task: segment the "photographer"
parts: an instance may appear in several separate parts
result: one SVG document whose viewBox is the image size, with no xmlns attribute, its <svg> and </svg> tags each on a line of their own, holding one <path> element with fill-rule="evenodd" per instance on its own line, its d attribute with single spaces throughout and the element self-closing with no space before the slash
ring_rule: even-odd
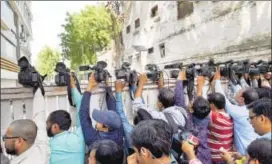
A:
<svg viewBox="0 0 272 164">
<path fill-rule="evenodd" d="M 140 109 L 144 109 L 155 119 L 161 119 L 169 123 L 169 125 L 173 128 L 175 133 L 180 129 L 185 127 L 186 124 L 187 114 L 186 110 L 181 107 L 175 105 L 175 94 L 172 90 L 167 88 L 163 88 L 159 89 L 159 92 L 157 105 L 159 109 L 159 110 L 149 107 L 143 103 L 141 98 L 143 89 L 144 86 L 147 81 L 147 77 L 145 74 L 141 74 L 139 78 L 138 86 L 135 93 L 135 99 L 133 102 L 132 107 L 135 112 L 136 112 Z"/>
<path fill-rule="evenodd" d="M 127 160 L 128 164 L 164 164 L 177 164 L 177 162 L 174 157 L 170 154 L 171 142 L 172 138 L 172 134 L 170 126 L 164 121 L 159 119 L 154 119 L 150 120 L 146 120 L 139 123 L 133 130 L 131 134 L 131 139 L 134 153 L 132 155 L 128 156 Z"/>
<path fill-rule="evenodd" d="M 76 87 L 74 76 L 70 76 L 70 84 L 72 97 L 75 103 L 76 108 L 77 112 L 76 117 L 76 128 L 75 132 L 69 132 L 70 127 L 72 122 L 70 114 L 64 110 L 57 110 L 53 112 L 48 116 L 47 122 L 47 133 L 48 137 L 51 137 L 50 141 L 51 155 L 50 160 L 50 164 L 63 164 L 61 163 L 70 164 L 81 164 L 84 162 L 85 148 L 85 144 L 81 126 L 79 118 L 79 111 L 82 97 Z"/>
<path fill-rule="evenodd" d="M 91 120 L 89 111 L 90 109 L 90 101 L 92 93 L 96 87 L 97 83 L 95 79 L 94 73 L 92 73 L 89 79 L 89 82 L 86 91 L 84 92 L 80 108 L 79 117 L 80 115 L 80 121 L 85 141 L 88 147 L 91 148 L 91 146 L 94 142 L 99 140 L 108 139 L 114 141 L 121 147 L 123 147 L 123 131 L 122 124 L 120 116 L 116 113 L 114 108 L 116 108 L 116 103 L 114 99 L 108 91 L 106 91 L 106 96 L 108 111 L 94 110 L 92 114 L 93 120 L 97 121 L 96 126 L 96 128 L 93 128 L 92 124 L 92 120 Z"/>
<path fill-rule="evenodd" d="M 239 105 L 235 105 L 231 104 L 229 100 L 226 97 L 222 88 L 220 80 L 220 73 L 219 68 L 218 68 L 215 74 L 215 91 L 220 93 L 224 95 L 226 99 L 226 104 L 225 109 L 228 114 L 232 117 L 234 124 L 234 139 L 235 147 L 240 154 L 245 155 L 247 146 L 255 139 L 259 136 L 254 132 L 254 130 L 248 121 L 249 114 L 246 106 L 259 98 L 258 93 L 252 88 L 248 88 L 241 90 L 237 93 L 235 97 L 236 101 Z"/>
<path fill-rule="evenodd" d="M 248 119 L 250 123 L 254 129 L 256 133 L 260 135 L 260 138 L 267 138 L 271 140 L 272 116 L 272 110 L 271 99 L 267 98 L 262 98 L 264 99 L 260 99 L 254 102 L 248 106 L 249 110 L 249 117 Z"/>
<path fill-rule="evenodd" d="M 124 160 L 124 152 L 122 148 L 113 141 L 111 140 L 101 140 L 97 141 L 92 145 L 91 150 L 89 154 L 89 164 L 123 164 Z"/>
<path fill-rule="evenodd" d="M 47 134 L 46 133 L 46 126 L 45 121 L 46 123 L 45 112 L 45 100 L 40 88 L 33 88 L 36 90 L 34 94 L 33 105 L 33 120 L 25 119 L 21 119 L 13 121 L 8 128 L 3 138 L 5 144 L 5 148 L 7 153 L 8 154 L 16 156 L 15 158 L 11 160 L 11 164 L 48 164 L 50 156 L 50 151 Z"/>
</svg>

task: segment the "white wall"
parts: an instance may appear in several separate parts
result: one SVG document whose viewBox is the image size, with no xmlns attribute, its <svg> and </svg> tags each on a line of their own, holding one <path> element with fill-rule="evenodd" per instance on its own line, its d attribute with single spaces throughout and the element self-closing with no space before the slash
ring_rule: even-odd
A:
<svg viewBox="0 0 272 164">
<path fill-rule="evenodd" d="M 249 58 L 258 58 L 266 59 L 270 58 L 271 52 L 271 1 L 242 2 L 238 1 L 225 1 L 216 2 L 206 1 L 194 3 L 194 10 L 191 15 L 181 20 L 177 20 L 177 1 L 133 1 L 126 4 L 131 3 L 131 13 L 127 15 L 122 33 L 125 45 L 124 58 L 126 59 L 132 55 L 134 66 L 140 65 L 142 71 L 145 64 L 154 63 L 162 65 L 179 61 L 186 63 L 194 61 L 199 61 L 206 60 L 211 57 L 218 61 L 221 60 Z M 140 63 L 134 55 L 138 53 L 132 47 L 133 45 L 142 46 L 149 48 L 154 46 L 154 51 L 151 55 L 146 52 L 142 52 Z M 157 3 L 160 20 L 159 22 L 154 22 L 155 18 L 150 17 L 151 8 Z M 159 43 L 165 43 L 166 51 L 166 58 L 161 58 L 159 50 Z M 139 33 L 135 34 L 134 22 L 137 18 L 137 15 L 140 15 L 140 24 Z M 126 30 L 127 25 L 131 25 L 131 32 L 127 35 Z"/>
</svg>

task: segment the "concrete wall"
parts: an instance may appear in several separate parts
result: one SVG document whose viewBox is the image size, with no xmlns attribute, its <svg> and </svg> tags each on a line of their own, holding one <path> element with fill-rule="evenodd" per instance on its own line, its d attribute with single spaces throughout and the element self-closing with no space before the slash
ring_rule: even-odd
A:
<svg viewBox="0 0 272 164">
<path fill-rule="evenodd" d="M 162 67 L 163 65 L 180 61 L 186 64 L 195 61 L 207 61 L 211 56 L 217 61 L 221 61 L 231 59 L 237 60 L 247 58 L 256 60 L 259 59 L 271 59 L 271 1 L 255 1 L 251 2 L 241 1 L 221 1 L 217 2 L 207 1 L 203 1 L 193 2 L 193 12 L 186 17 L 178 20 L 177 15 L 178 10 L 176 1 L 134 1 L 132 2 L 126 2 L 126 9 L 124 27 L 122 32 L 124 43 L 124 60 L 131 60 L 133 66 L 142 71 L 145 65 L 149 63 L 155 63 Z M 151 10 L 155 5 L 158 5 L 158 16 L 151 18 L 150 14 Z M 161 58 L 159 46 L 161 43 L 165 43 L 165 57 Z M 140 27 L 135 30 L 134 21 L 140 17 Z M 143 47 L 140 55 L 132 46 Z M 145 50 L 152 47 L 154 48 L 154 52 L 150 54 Z M 126 34 L 126 28 L 129 24 L 131 27 L 130 33 Z"/>
</svg>

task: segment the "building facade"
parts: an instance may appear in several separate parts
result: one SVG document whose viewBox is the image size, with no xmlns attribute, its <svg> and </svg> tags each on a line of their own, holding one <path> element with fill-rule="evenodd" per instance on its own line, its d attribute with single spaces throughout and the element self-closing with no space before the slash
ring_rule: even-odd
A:
<svg viewBox="0 0 272 164">
<path fill-rule="evenodd" d="M 32 19 L 31 6 L 31 1 L 1 1 L 1 88 L 17 87 L 19 85 L 17 81 L 19 69 L 17 62 L 20 57 L 25 56 L 31 61 L 30 43 L 32 36 L 32 32 L 31 23 Z"/>
<path fill-rule="evenodd" d="M 225 61 L 231 59 L 235 60 L 246 59 L 256 60 L 261 59 L 271 59 L 271 1 L 176 1 L 126 1 L 124 5 L 123 14 L 124 20 L 122 33 L 123 45 L 122 60 L 130 62 L 133 68 L 143 71 L 146 64 L 156 64 L 162 69 L 164 65 L 179 62 L 186 64 L 193 62 L 204 62 L 213 57 L 215 61 Z"/>
</svg>

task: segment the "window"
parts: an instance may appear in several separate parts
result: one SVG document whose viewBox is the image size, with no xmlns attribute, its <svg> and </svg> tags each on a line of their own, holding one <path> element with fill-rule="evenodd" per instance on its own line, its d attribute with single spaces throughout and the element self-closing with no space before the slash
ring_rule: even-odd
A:
<svg viewBox="0 0 272 164">
<path fill-rule="evenodd" d="M 139 18 L 135 20 L 135 29 L 139 27 L 140 27 L 140 19 Z"/>
<path fill-rule="evenodd" d="M 177 11 L 178 9 L 177 17 L 178 19 L 182 19 L 192 14 L 194 9 L 193 2 L 187 1 L 178 1 L 177 4 Z"/>
<path fill-rule="evenodd" d="M 159 45 L 160 52 L 161 58 L 164 58 L 165 56 L 165 44 L 163 43 Z"/>
<path fill-rule="evenodd" d="M 16 49 L 15 45 L 14 45 L 8 40 L 3 36 L 1 34 L 1 56 L 7 58 L 5 59 L 9 59 L 13 61 L 16 61 L 17 57 L 16 56 Z"/>
<path fill-rule="evenodd" d="M 126 32 L 127 34 L 130 33 L 130 26 L 129 24 L 126 28 Z"/>
<path fill-rule="evenodd" d="M 157 5 L 151 9 L 151 17 L 154 17 L 158 15 L 158 5 Z"/>
<path fill-rule="evenodd" d="M 148 49 L 148 54 L 150 54 L 154 52 L 154 48 L 153 47 Z"/>
</svg>

